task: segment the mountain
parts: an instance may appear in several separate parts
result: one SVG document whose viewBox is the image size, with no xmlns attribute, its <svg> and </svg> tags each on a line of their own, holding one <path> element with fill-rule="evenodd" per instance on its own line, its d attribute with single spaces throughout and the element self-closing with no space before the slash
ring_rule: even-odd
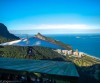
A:
<svg viewBox="0 0 100 83">
<path fill-rule="evenodd" d="M 36 37 L 43 40 L 47 41 L 60 46 L 68 50 L 72 50 L 72 47 L 70 45 L 66 44 L 62 43 L 64 42 L 58 41 L 49 37 L 43 36 L 43 35 L 39 33 L 36 35 L 34 36 Z"/>
<path fill-rule="evenodd" d="M 29 37 L 31 38 L 24 38 L 17 40 L 15 40 L 13 41 L 0 44 L 0 45 L 4 46 L 8 45 L 19 46 L 39 46 L 46 47 L 54 49 L 64 49 L 64 48 L 57 45 L 44 40 L 34 37 Z"/>
<path fill-rule="evenodd" d="M 20 38 L 10 33 L 9 32 L 7 28 L 4 24 L 0 23 L 0 37 L 3 37 L 9 39 L 18 39 Z"/>
</svg>

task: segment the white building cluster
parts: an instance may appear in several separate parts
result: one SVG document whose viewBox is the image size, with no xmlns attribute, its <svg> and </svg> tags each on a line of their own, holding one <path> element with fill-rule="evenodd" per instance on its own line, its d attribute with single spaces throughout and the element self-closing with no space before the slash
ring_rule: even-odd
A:
<svg viewBox="0 0 100 83">
<path fill-rule="evenodd" d="M 66 50 L 56 49 L 58 50 L 53 50 L 55 51 L 62 55 L 66 56 L 67 55 L 77 57 L 81 57 L 85 55 L 81 52 L 78 52 L 78 50 L 75 51 L 71 50 Z"/>
<path fill-rule="evenodd" d="M 72 50 L 66 50 L 56 49 L 58 50 L 53 50 L 55 51 L 59 53 L 59 54 L 66 55 L 72 55 Z"/>
</svg>

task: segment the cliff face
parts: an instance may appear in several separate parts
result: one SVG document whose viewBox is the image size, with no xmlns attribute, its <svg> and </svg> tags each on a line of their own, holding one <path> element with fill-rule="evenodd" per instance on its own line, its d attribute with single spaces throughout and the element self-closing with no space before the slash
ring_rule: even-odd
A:
<svg viewBox="0 0 100 83">
<path fill-rule="evenodd" d="M 38 33 L 38 34 L 34 36 L 36 37 L 43 40 L 56 44 L 66 49 L 67 50 L 72 50 L 72 47 L 70 45 L 66 44 L 62 43 L 64 42 L 58 41 L 53 39 L 42 35 L 43 34 Z"/>
<path fill-rule="evenodd" d="M 10 33 L 9 32 L 7 29 L 7 28 L 4 24 L 0 23 L 0 36 L 8 39 L 19 39 L 19 37 L 17 37 L 14 35 Z"/>
</svg>

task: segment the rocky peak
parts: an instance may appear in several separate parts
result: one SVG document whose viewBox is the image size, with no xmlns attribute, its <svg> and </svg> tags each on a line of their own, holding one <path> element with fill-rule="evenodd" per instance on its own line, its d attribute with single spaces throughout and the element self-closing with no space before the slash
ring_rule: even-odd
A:
<svg viewBox="0 0 100 83">
<path fill-rule="evenodd" d="M 38 32 L 37 35 L 41 35 L 42 37 L 41 33 Z"/>
<path fill-rule="evenodd" d="M 9 33 L 6 26 L 4 24 L 0 23 L 0 35 L 5 35 L 3 34 Z"/>
<path fill-rule="evenodd" d="M 38 34 L 34 36 L 40 39 L 45 40 L 45 38 L 41 33 L 38 33 Z"/>
</svg>

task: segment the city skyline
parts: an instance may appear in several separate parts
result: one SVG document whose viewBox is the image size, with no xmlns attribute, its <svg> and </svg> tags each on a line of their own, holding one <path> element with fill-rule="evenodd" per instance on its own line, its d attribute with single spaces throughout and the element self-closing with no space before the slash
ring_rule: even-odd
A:
<svg viewBox="0 0 100 83">
<path fill-rule="evenodd" d="M 0 17 L 0 22 L 5 24 L 7 26 L 8 30 L 14 33 L 14 31 L 20 31 L 16 33 L 22 33 L 23 30 L 23 33 L 35 33 L 39 32 L 45 34 L 59 34 L 76 33 L 100 33 L 100 1 L 98 0 L 62 0 L 18 0 L 0 0 L 0 8 L 1 12 Z"/>
</svg>

